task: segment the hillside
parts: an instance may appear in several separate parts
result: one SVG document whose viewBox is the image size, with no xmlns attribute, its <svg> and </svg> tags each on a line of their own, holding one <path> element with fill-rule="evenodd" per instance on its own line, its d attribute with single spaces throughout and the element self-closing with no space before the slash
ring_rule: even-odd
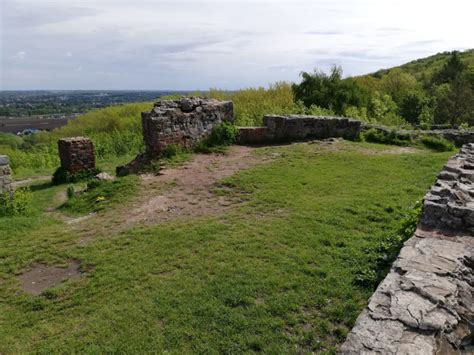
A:
<svg viewBox="0 0 474 355">
<path fill-rule="evenodd" d="M 380 78 L 387 74 L 394 69 L 399 68 L 405 72 L 414 76 L 417 80 L 421 80 L 431 78 L 434 72 L 439 71 L 448 60 L 452 52 L 443 52 L 430 56 L 414 60 L 400 66 L 380 70 L 374 73 L 368 75 L 378 78 Z M 474 70 L 474 49 L 470 49 L 459 53 L 461 61 L 467 65 L 471 71 Z"/>
</svg>

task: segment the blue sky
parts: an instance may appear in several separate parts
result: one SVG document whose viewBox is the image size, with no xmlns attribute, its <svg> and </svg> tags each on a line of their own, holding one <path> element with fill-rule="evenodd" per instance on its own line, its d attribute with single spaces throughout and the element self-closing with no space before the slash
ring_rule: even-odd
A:
<svg viewBox="0 0 474 355">
<path fill-rule="evenodd" d="M 474 48 L 472 17 L 474 10 L 474 0 L 439 1 L 435 0 L 281 1 L 238 1 L 80 0 L 0 0 L 0 90 L 29 89 L 163 89 L 186 90 L 215 88 L 234 89 L 255 86 L 263 86 L 276 81 L 298 81 L 301 70 L 309 71 L 315 68 L 326 70 L 333 64 L 342 65 L 345 75 L 364 74 L 446 50 Z"/>
</svg>

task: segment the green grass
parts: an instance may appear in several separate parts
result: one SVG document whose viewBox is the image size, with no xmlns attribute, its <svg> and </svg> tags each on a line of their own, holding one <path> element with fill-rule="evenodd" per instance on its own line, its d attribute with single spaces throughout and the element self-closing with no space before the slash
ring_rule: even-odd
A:
<svg viewBox="0 0 474 355">
<path fill-rule="evenodd" d="M 331 152 L 314 145 L 295 145 L 262 148 L 258 153 L 264 155 L 279 153 L 280 157 L 273 162 L 240 173 L 223 181 L 217 189 L 221 193 L 239 197 L 246 202 L 223 216 L 171 221 L 152 227 L 138 227 L 118 233 L 101 229 L 96 232 L 94 240 L 85 245 L 77 244 L 84 234 L 93 232 L 94 225 L 90 224 L 86 231 L 71 228 L 40 211 L 34 218 L 0 219 L 0 353 L 38 352 L 42 353 L 167 352 L 174 353 L 249 353 L 261 351 L 272 353 L 292 353 L 318 351 L 333 353 L 342 341 L 373 290 L 354 285 L 355 272 L 371 261 L 364 251 L 379 244 L 382 237 L 396 231 L 398 218 L 424 194 L 451 153 L 438 153 L 426 150 L 410 154 L 383 154 L 388 147 L 365 143 L 344 143 L 342 149 Z M 35 262 L 64 263 L 69 259 L 81 260 L 84 269 L 90 270 L 85 277 L 64 283 L 40 296 L 29 296 L 21 292 L 15 275 Z M 40 210 L 55 203 L 52 196 L 67 187 L 45 187 L 34 191 L 36 208 Z M 106 214 L 99 212 L 100 221 L 107 225 Z"/>
<path fill-rule="evenodd" d="M 455 147 L 455 145 L 451 142 L 447 140 L 442 137 L 430 136 L 425 136 L 420 139 L 421 143 L 422 144 L 427 147 L 433 150 L 441 152 L 449 151 L 453 151 Z"/>
<path fill-rule="evenodd" d="M 78 215 L 96 212 L 109 208 L 118 203 L 124 203 L 128 202 L 138 189 L 138 180 L 137 176 L 132 175 L 121 178 L 118 178 L 112 181 L 102 181 L 92 180 L 88 182 L 85 187 L 85 191 L 81 192 L 70 198 L 60 207 L 61 210 L 73 215 Z"/>
</svg>

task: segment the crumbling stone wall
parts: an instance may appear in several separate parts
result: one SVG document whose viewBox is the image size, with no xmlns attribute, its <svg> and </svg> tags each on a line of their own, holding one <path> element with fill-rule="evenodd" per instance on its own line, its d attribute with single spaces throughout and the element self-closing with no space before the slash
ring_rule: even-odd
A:
<svg viewBox="0 0 474 355">
<path fill-rule="evenodd" d="M 473 353 L 472 327 L 474 320 L 474 307 L 472 287 L 474 278 L 474 144 L 470 143 L 464 146 L 459 153 L 450 159 L 427 195 L 419 225 L 413 237 L 406 242 L 389 273 L 369 300 L 369 304 L 359 316 L 354 326 L 340 350 L 340 354 L 450 354 Z"/>
<path fill-rule="evenodd" d="M 83 137 L 73 137 L 71 138 L 63 138 L 58 141 L 58 147 L 61 164 L 61 167 L 72 174 L 95 169 L 95 150 L 91 139 Z"/>
<path fill-rule="evenodd" d="M 173 144 L 185 147 L 190 147 L 208 135 L 214 126 L 224 121 L 233 122 L 233 103 L 229 101 L 222 101 L 211 99 L 206 99 L 193 97 L 191 98 L 182 98 L 178 100 L 166 101 L 165 100 L 157 102 L 151 112 L 142 114 L 143 133 L 147 155 L 153 157 L 161 155 L 164 150 L 168 145 Z"/>
<path fill-rule="evenodd" d="M 263 118 L 264 127 L 239 128 L 239 142 L 246 144 L 285 141 L 293 141 L 309 139 L 343 138 L 352 140 L 357 138 L 360 132 L 361 126 L 360 121 L 339 117 L 296 115 L 268 115 Z"/>
<path fill-rule="evenodd" d="M 414 138 L 422 136 L 442 137 L 452 142 L 457 146 L 460 147 L 465 144 L 470 144 L 468 143 L 474 142 L 474 130 L 447 129 L 416 130 L 397 129 L 396 132 L 402 135 L 408 135 Z M 374 129 L 381 132 L 385 134 L 389 134 L 393 129 L 384 126 L 362 122 L 362 131 L 366 131 L 370 129 Z"/>
<path fill-rule="evenodd" d="M 0 155 L 0 194 L 11 191 L 11 182 L 12 184 L 11 175 L 11 170 L 9 164 L 9 160 L 8 156 L 2 155 Z"/>
<path fill-rule="evenodd" d="M 424 207 L 420 222 L 422 226 L 456 232 L 463 231 L 474 235 L 474 143 L 463 146 L 460 152 L 449 160 L 439 175 L 435 184 L 425 196 Z"/>
</svg>

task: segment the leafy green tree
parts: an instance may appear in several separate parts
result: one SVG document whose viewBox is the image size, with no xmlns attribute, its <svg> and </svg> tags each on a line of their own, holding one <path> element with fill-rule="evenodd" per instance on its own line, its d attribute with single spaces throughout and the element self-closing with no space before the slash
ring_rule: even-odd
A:
<svg viewBox="0 0 474 355">
<path fill-rule="evenodd" d="M 441 70 L 433 75 L 432 83 L 436 85 L 447 83 L 451 83 L 460 78 L 463 74 L 467 68 L 467 67 L 461 60 L 457 51 L 453 51 L 449 59 L 444 65 Z"/>
<path fill-rule="evenodd" d="M 369 112 L 371 116 L 378 120 L 382 119 L 385 115 L 390 114 L 396 114 L 398 108 L 396 104 L 393 100 L 390 95 L 386 94 L 382 94 L 376 90 L 373 95 L 371 101 L 370 110 Z"/>
<path fill-rule="evenodd" d="M 436 107 L 434 115 L 435 122 L 440 123 L 448 123 L 453 126 L 463 123 L 474 124 L 474 91 L 466 75 L 465 77 L 460 77 L 450 84 L 443 84 L 438 87 L 436 91 Z"/>
<path fill-rule="evenodd" d="M 419 90 L 420 86 L 415 77 L 410 74 L 403 71 L 399 67 L 389 71 L 386 75 L 382 77 L 381 81 L 381 85 L 382 91 L 386 94 L 390 95 L 394 101 L 399 105 L 403 99 L 408 93 Z"/>
<path fill-rule="evenodd" d="M 342 69 L 337 66 L 333 66 L 329 75 L 321 71 L 315 70 L 313 73 L 301 72 L 302 80 L 300 84 L 294 84 L 292 88 L 296 100 L 303 102 L 306 107 L 316 106 L 332 110 L 337 114 L 342 115 L 346 107 L 351 106 L 361 107 L 366 106 L 370 103 L 370 93 L 367 89 L 363 87 L 355 80 L 351 78 L 346 79 L 342 79 Z"/>
<path fill-rule="evenodd" d="M 399 114 L 410 123 L 415 124 L 420 124 L 420 116 L 425 106 L 429 105 L 429 101 L 425 94 L 421 91 L 414 91 L 405 95 L 401 100 L 399 107 Z"/>
</svg>

